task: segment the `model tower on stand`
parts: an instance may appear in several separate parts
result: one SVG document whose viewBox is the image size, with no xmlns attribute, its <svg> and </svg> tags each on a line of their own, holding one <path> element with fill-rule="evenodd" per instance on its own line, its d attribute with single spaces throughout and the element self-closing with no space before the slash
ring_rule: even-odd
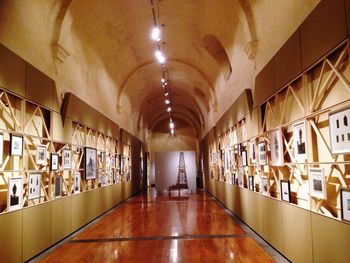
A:
<svg viewBox="0 0 350 263">
<path fill-rule="evenodd" d="M 169 190 L 178 189 L 188 189 L 187 177 L 186 172 L 186 168 L 184 154 L 183 152 L 180 152 L 179 160 L 178 173 L 177 182 L 176 184 L 169 187 Z"/>
</svg>

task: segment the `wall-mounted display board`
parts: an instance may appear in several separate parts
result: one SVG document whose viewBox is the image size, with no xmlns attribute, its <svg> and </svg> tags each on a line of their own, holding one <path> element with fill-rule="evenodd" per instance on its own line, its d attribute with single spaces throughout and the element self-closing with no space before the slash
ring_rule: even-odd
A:
<svg viewBox="0 0 350 263">
<path fill-rule="evenodd" d="M 210 178 L 228 183 L 235 183 L 242 187 L 248 188 L 252 180 L 255 185 L 255 191 L 275 199 L 290 202 L 300 207 L 319 213 L 328 217 L 340 219 L 347 217 L 346 203 L 347 191 L 339 191 L 350 187 L 350 83 L 349 46 L 348 40 L 344 42 L 304 73 L 255 108 L 227 131 L 208 140 L 208 150 L 210 173 Z M 230 176 L 220 177 L 220 168 L 222 164 L 214 159 L 214 154 L 228 145 L 229 149 Z M 246 156 L 250 157 L 245 161 Z"/>
<path fill-rule="evenodd" d="M 77 123 L 73 123 L 71 127 L 71 141 L 67 143 L 53 140 L 53 112 L 45 108 L 6 91 L 0 89 L 0 175 L 4 180 L 0 180 L 0 188 L 5 190 L 8 194 L 0 195 L 0 213 L 6 212 L 50 201 L 56 198 L 67 196 L 99 187 L 93 173 L 86 178 L 84 165 L 85 147 L 93 148 L 98 153 L 103 152 L 110 160 L 109 164 L 96 162 L 97 168 L 102 168 L 105 181 L 109 184 L 117 182 L 115 174 L 116 166 L 111 160 L 117 155 L 117 140 Z"/>
</svg>

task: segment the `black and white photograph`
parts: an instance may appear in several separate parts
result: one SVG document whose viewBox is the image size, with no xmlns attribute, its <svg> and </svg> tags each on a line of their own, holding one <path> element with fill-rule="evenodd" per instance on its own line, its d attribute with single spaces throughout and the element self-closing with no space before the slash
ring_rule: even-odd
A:
<svg viewBox="0 0 350 263">
<path fill-rule="evenodd" d="M 72 167 L 72 154 L 71 150 L 67 149 L 63 149 L 62 152 L 62 165 L 63 169 L 71 169 Z"/>
<path fill-rule="evenodd" d="M 56 175 L 55 180 L 54 197 L 56 198 L 61 197 L 62 193 L 63 180 L 62 176 L 57 176 Z"/>
<path fill-rule="evenodd" d="M 267 164 L 266 153 L 266 143 L 264 142 L 259 142 L 258 145 L 259 162 L 259 165 L 265 165 Z"/>
<path fill-rule="evenodd" d="M 251 139 L 249 143 L 249 152 L 250 162 L 251 164 L 255 164 L 256 162 L 256 139 L 254 138 L 255 139 Z"/>
<path fill-rule="evenodd" d="M 74 194 L 79 193 L 80 191 L 80 189 L 81 175 L 79 171 L 76 171 L 74 174 L 74 181 L 73 185 L 74 189 L 73 190 Z"/>
<path fill-rule="evenodd" d="M 307 150 L 306 143 L 306 125 L 305 121 L 303 121 L 297 123 L 293 125 L 293 129 L 294 147 L 294 154 L 295 162 L 305 162 L 307 159 L 307 155 L 306 148 Z"/>
<path fill-rule="evenodd" d="M 8 190 L 7 207 L 8 211 L 15 211 L 13 210 L 21 209 L 23 204 L 23 179 L 22 175 L 17 177 L 10 177 L 9 179 L 8 186 Z"/>
<path fill-rule="evenodd" d="M 290 181 L 288 180 L 282 180 L 280 181 L 281 195 L 281 199 L 282 201 L 291 202 L 291 198 L 290 185 Z"/>
<path fill-rule="evenodd" d="M 284 162 L 283 151 L 283 150 L 282 129 L 275 129 L 270 132 L 270 141 L 271 161 L 271 165 L 274 166 L 282 166 Z"/>
<path fill-rule="evenodd" d="M 248 151 L 244 150 L 243 149 L 241 157 L 242 159 L 242 166 L 244 167 L 248 166 L 248 161 L 247 152 Z"/>
<path fill-rule="evenodd" d="M 28 199 L 31 200 L 31 199 L 40 198 L 41 188 L 41 173 L 32 173 L 34 174 L 29 174 L 28 195 Z"/>
<path fill-rule="evenodd" d="M 97 150 L 93 148 L 87 147 L 85 147 L 85 154 L 84 152 L 85 158 L 84 162 L 85 178 L 87 180 L 96 179 L 97 175 Z"/>
<path fill-rule="evenodd" d="M 15 156 L 22 156 L 23 154 L 23 136 L 14 134 L 11 134 L 10 137 L 10 155 Z"/>
<path fill-rule="evenodd" d="M 250 176 L 248 177 L 249 183 L 249 190 L 254 191 L 255 187 L 254 186 L 254 176 Z"/>
<path fill-rule="evenodd" d="M 4 141 L 4 137 L 3 133 L 0 133 L 0 165 L 4 164 L 3 163 L 3 155 Z"/>
<path fill-rule="evenodd" d="M 310 191 L 310 195 L 313 197 L 326 200 L 327 198 L 326 184 L 324 170 L 323 168 L 309 168 L 309 177 Z"/>
<path fill-rule="evenodd" d="M 341 212 L 342 220 L 344 220 L 350 222 L 350 188 L 342 188 L 341 191 Z"/>
<path fill-rule="evenodd" d="M 329 123 L 331 148 L 332 154 L 339 154 L 350 153 L 350 108 L 344 110 L 332 112 L 329 115 Z"/>
<path fill-rule="evenodd" d="M 47 160 L 47 156 L 46 158 L 47 153 L 47 149 L 46 145 L 43 145 L 41 144 L 37 146 L 36 153 L 36 164 L 41 165 L 45 165 Z"/>
<path fill-rule="evenodd" d="M 59 155 L 55 153 L 51 153 L 50 158 L 50 169 L 51 171 L 55 171 L 59 169 Z"/>
<path fill-rule="evenodd" d="M 261 192 L 264 196 L 265 195 L 269 196 L 269 179 L 265 176 L 261 176 Z"/>
</svg>

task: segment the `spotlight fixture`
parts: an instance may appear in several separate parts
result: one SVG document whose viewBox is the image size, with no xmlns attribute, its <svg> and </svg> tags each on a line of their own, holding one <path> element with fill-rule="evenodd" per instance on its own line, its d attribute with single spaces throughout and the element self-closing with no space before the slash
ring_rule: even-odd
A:
<svg viewBox="0 0 350 263">
<path fill-rule="evenodd" d="M 164 64 L 165 60 L 165 58 L 161 51 L 159 50 L 158 49 L 155 53 L 155 57 L 156 57 L 159 63 Z"/>
<path fill-rule="evenodd" d="M 167 92 L 163 95 L 168 96 L 169 94 L 169 92 Z"/>
<path fill-rule="evenodd" d="M 168 107 L 167 110 L 167 112 L 171 112 L 172 109 L 170 108 L 172 107 Z"/>
<path fill-rule="evenodd" d="M 171 122 L 169 124 L 170 129 L 174 130 L 172 129 L 174 129 L 174 124 L 175 123 Z"/>
<path fill-rule="evenodd" d="M 162 83 L 165 83 L 165 79 L 163 77 L 161 80 Z"/>
<path fill-rule="evenodd" d="M 174 129 L 171 129 L 171 135 L 174 135 Z"/>
<path fill-rule="evenodd" d="M 167 105 L 170 104 L 170 100 L 168 99 L 166 99 L 165 102 Z"/>
<path fill-rule="evenodd" d="M 151 38 L 155 41 L 159 42 L 161 40 L 160 35 L 160 31 L 158 27 L 154 27 L 152 30 L 151 34 Z"/>
</svg>

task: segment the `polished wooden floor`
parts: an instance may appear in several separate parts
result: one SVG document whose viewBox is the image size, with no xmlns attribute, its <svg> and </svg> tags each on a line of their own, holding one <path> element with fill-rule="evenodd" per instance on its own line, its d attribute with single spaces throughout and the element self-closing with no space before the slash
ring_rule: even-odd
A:
<svg viewBox="0 0 350 263">
<path fill-rule="evenodd" d="M 40 260 L 40 262 L 275 262 L 251 237 L 249 237 L 244 231 L 206 192 L 200 192 L 182 197 L 165 195 L 158 196 L 155 191 L 150 190 L 146 193 L 141 194 L 130 199 L 122 205 L 114 209 L 88 228 Z"/>
</svg>

